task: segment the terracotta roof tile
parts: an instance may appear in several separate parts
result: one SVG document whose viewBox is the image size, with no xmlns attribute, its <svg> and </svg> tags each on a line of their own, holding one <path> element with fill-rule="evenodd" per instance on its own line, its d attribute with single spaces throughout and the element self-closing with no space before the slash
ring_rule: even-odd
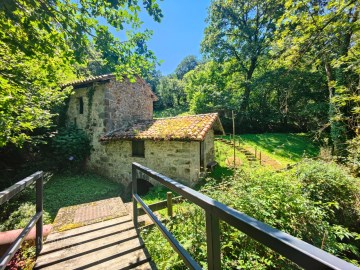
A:
<svg viewBox="0 0 360 270">
<path fill-rule="evenodd" d="M 138 120 L 128 124 L 101 137 L 99 141 L 124 140 L 168 140 L 191 141 L 203 141 L 208 131 L 212 128 L 223 135 L 224 131 L 217 113 L 211 113 L 209 114 L 204 114 L 156 119 L 150 120 Z"/>
</svg>

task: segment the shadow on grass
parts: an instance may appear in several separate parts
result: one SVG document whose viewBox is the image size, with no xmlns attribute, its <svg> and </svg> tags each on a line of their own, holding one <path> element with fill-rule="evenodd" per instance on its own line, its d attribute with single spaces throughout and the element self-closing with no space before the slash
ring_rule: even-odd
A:
<svg viewBox="0 0 360 270">
<path fill-rule="evenodd" d="M 55 175 L 49 179 L 44 186 L 44 210 L 48 212 L 53 220 L 60 208 L 80 204 L 86 203 L 119 196 L 123 193 L 123 187 L 119 184 L 97 175 L 86 173 L 88 174 L 68 175 Z"/>
<path fill-rule="evenodd" d="M 227 167 L 222 167 L 224 166 L 217 165 L 214 169 L 209 175 L 209 177 L 211 177 L 215 179 L 220 181 L 229 176 L 232 176 L 233 174 L 233 170 Z"/>
</svg>

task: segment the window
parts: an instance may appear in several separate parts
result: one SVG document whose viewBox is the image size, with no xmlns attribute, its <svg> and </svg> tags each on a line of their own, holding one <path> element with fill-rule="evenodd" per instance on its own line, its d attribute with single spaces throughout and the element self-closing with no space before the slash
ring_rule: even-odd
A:
<svg viewBox="0 0 360 270">
<path fill-rule="evenodd" d="M 144 141 L 132 141 L 132 156 L 137 157 L 145 157 Z"/>
<path fill-rule="evenodd" d="M 79 99 L 78 97 L 79 110 L 79 114 L 83 114 L 84 112 L 84 104 L 83 99 L 81 96 Z"/>
</svg>

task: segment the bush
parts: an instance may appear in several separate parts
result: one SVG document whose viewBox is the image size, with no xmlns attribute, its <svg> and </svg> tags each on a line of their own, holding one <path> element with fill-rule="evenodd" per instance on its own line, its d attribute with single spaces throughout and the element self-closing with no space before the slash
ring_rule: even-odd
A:
<svg viewBox="0 0 360 270">
<path fill-rule="evenodd" d="M 271 226 L 290 234 L 342 258 L 349 257 L 354 258 L 358 257 L 357 249 L 353 244 L 355 234 L 350 231 L 342 223 L 338 224 L 331 223 L 333 213 L 311 197 L 307 195 L 306 182 L 299 181 L 300 177 L 295 170 L 279 173 L 261 167 L 237 171 L 234 177 L 230 177 L 225 180 L 231 184 L 208 191 L 209 196 Z M 285 258 L 225 223 L 221 221 L 222 269 L 297 269 L 298 267 Z M 207 264 L 206 259 L 205 221 L 204 212 L 191 204 L 184 204 L 175 218 L 168 222 L 167 226 L 179 241 L 186 247 L 189 252 L 204 268 Z M 144 237 L 150 253 L 160 269 L 183 269 L 184 265 L 174 253 L 169 245 L 158 245 L 158 240 L 163 238 L 156 229 L 151 231 L 147 231 Z M 211 178 L 205 188 L 213 187 L 215 182 Z M 323 193 L 323 186 L 318 185 L 319 192 Z M 343 196 L 349 191 L 345 189 Z"/>
<path fill-rule="evenodd" d="M 351 170 L 354 175 L 359 176 L 360 174 L 360 137 L 358 134 L 356 137 L 351 140 L 347 141 L 348 145 L 347 149 L 349 153 L 347 164 Z"/>
<path fill-rule="evenodd" d="M 327 214 L 328 221 L 334 224 L 339 224 L 360 232 L 360 197 L 359 180 L 351 176 L 351 175 L 344 167 L 340 166 L 333 162 L 329 162 L 309 160 L 305 160 L 297 166 L 296 172 L 298 180 L 300 180 L 302 187 L 302 192 L 311 200 L 317 203 Z"/>
<path fill-rule="evenodd" d="M 20 204 L 20 205 L 17 210 L 13 211 L 10 215 L 8 219 L 3 222 L 0 226 L 0 231 L 12 230 L 17 229 L 21 229 L 25 227 L 36 212 L 36 208 L 35 204 L 34 204 L 27 202 Z M 47 212 L 43 211 L 43 222 L 46 224 L 51 223 L 50 215 Z"/>
<path fill-rule="evenodd" d="M 79 129 L 75 126 L 70 126 L 59 130 L 57 135 L 53 139 L 51 145 L 53 150 L 54 160 L 56 160 L 59 166 L 63 168 L 68 168 L 73 169 L 77 168 L 82 165 L 85 160 L 90 154 L 90 141 L 87 135 L 84 131 Z"/>
</svg>

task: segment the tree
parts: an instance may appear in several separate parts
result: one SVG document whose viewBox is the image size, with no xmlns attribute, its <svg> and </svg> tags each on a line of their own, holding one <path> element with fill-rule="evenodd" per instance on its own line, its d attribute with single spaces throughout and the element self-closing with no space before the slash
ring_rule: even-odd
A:
<svg viewBox="0 0 360 270">
<path fill-rule="evenodd" d="M 322 67 L 327 77 L 329 104 L 329 119 L 331 127 L 331 136 L 334 147 L 334 154 L 342 156 L 346 155 L 346 140 L 353 132 L 351 126 L 359 124 L 359 117 L 351 113 L 358 113 L 357 107 L 359 92 L 359 63 L 356 55 L 359 55 L 359 30 L 358 25 L 359 21 L 360 3 L 354 0 L 337 1 L 333 0 L 321 1 L 307 0 L 303 1 L 285 1 L 285 12 L 278 22 L 279 30 L 279 35 L 276 41 L 276 50 L 281 56 L 284 64 L 294 66 L 301 62 L 309 62 L 316 67 Z"/>
<path fill-rule="evenodd" d="M 287 132 L 291 131 L 295 131 L 299 132 L 319 130 L 327 123 L 327 118 L 326 113 L 328 109 L 328 104 L 326 96 L 326 80 L 324 75 L 316 70 L 312 71 L 297 69 L 289 70 L 282 67 L 269 69 L 258 76 L 254 79 L 252 95 L 250 99 L 249 110 L 249 118 L 246 126 L 254 132 L 275 131 Z"/>
<path fill-rule="evenodd" d="M 79 1 L 57 0 L 44 1 L 22 0 L 6 0 L 0 2 L 0 90 L 0 147 L 12 142 L 20 147 L 25 141 L 31 140 L 31 132 L 40 127 L 50 127 L 53 115 L 52 108 L 64 99 L 67 92 L 61 89 L 59 85 L 75 78 L 75 66 L 90 65 L 89 60 L 102 61 L 98 67 L 102 68 L 106 65 L 107 71 L 116 72 L 119 76 L 126 75 L 133 81 L 135 73 L 142 75 L 156 64 L 156 59 L 153 53 L 146 47 L 146 41 L 151 37 L 151 32 L 147 30 L 139 32 L 141 24 L 139 17 L 141 7 L 137 1 L 108 0 L 102 1 L 83 0 Z M 155 21 L 160 21 L 162 14 L 156 0 L 144 0 L 142 6 Z M 122 31 L 126 31 L 127 37 L 124 41 L 114 37 L 110 31 L 108 25 Z M 101 24 L 99 20 L 105 20 L 107 25 Z M 94 72 L 99 72 L 95 67 Z"/>
<path fill-rule="evenodd" d="M 241 100 L 239 111 L 244 114 L 248 107 L 251 88 L 251 80 L 261 58 L 267 55 L 270 49 L 270 45 L 274 35 L 276 19 L 282 14 L 282 7 L 279 1 L 271 0 L 257 0 L 253 1 L 241 0 L 233 0 L 229 1 L 213 0 L 211 3 L 207 20 L 208 24 L 205 30 L 205 36 L 202 42 L 202 51 L 209 57 L 215 61 L 233 63 L 233 72 L 239 72 L 241 76 L 238 80 L 241 81 L 244 91 Z"/>
<path fill-rule="evenodd" d="M 186 101 L 186 95 L 185 95 L 183 86 L 182 82 L 175 77 L 173 76 L 166 76 L 161 78 L 157 87 L 157 92 L 160 96 L 160 99 L 165 107 L 169 108 L 170 107 L 175 107 L 183 105 L 185 105 Z"/>
<path fill-rule="evenodd" d="M 191 71 L 191 70 L 195 69 L 198 64 L 198 61 L 195 56 L 191 55 L 189 55 L 183 59 L 177 67 L 175 71 L 177 78 L 181 80 L 187 72 Z"/>
</svg>

